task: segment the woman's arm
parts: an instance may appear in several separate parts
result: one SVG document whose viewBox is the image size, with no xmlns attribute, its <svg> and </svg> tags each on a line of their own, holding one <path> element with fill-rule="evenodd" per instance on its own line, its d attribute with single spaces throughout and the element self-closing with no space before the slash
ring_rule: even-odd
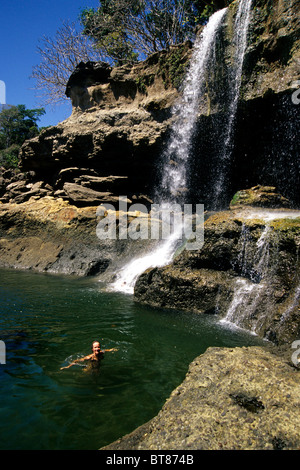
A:
<svg viewBox="0 0 300 470">
<path fill-rule="evenodd" d="M 59 370 L 67 369 L 74 365 L 75 365 L 80 362 L 83 362 L 90 359 L 91 355 L 87 356 L 83 358 L 80 358 L 75 360 L 67 366 L 61 367 L 61 369 Z"/>
</svg>

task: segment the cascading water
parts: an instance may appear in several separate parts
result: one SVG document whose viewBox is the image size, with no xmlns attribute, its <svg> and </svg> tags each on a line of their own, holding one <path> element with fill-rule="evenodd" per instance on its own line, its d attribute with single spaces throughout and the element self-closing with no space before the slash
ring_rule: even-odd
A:
<svg viewBox="0 0 300 470">
<path fill-rule="evenodd" d="M 255 334 L 260 330 L 268 316 L 268 312 L 274 310 L 274 300 L 273 295 L 269 296 L 269 286 L 273 281 L 273 275 L 277 262 L 277 247 L 276 234 L 271 225 L 271 221 L 282 219 L 294 219 L 300 217 L 300 211 L 284 210 L 280 211 L 263 209 L 253 209 L 251 213 L 246 217 L 248 220 L 255 219 L 263 220 L 265 225 L 253 251 L 253 242 L 245 224 L 241 231 L 240 246 L 240 253 L 237 260 L 236 267 L 240 274 L 235 283 L 233 297 L 226 314 L 220 321 L 228 325 L 245 329 Z M 281 323 L 288 320 L 289 316 L 299 302 L 300 294 L 300 285 L 295 290 L 294 298 L 289 306 L 283 314 L 280 320 Z M 271 257 L 271 245 L 273 254 Z"/>
<path fill-rule="evenodd" d="M 180 197 L 184 192 L 187 183 L 186 178 L 187 163 L 189 158 L 193 133 L 197 119 L 200 99 L 205 90 L 206 72 L 208 63 L 213 55 L 216 35 L 221 25 L 227 9 L 226 8 L 217 12 L 212 16 L 195 43 L 189 69 L 186 78 L 181 100 L 175 105 L 173 110 L 174 122 L 168 147 L 163 157 L 164 162 L 163 167 L 161 185 L 157 189 L 158 199 L 164 211 L 176 201 L 180 201 Z M 177 226 L 169 238 L 163 241 L 157 249 L 141 258 L 135 259 L 121 269 L 115 281 L 108 288 L 127 293 L 133 293 L 134 287 L 137 277 L 149 267 L 164 266 L 171 261 L 178 246 L 178 242 L 182 242 L 182 226 Z"/>
<path fill-rule="evenodd" d="M 280 320 L 280 322 L 281 324 L 288 321 L 291 314 L 295 308 L 299 305 L 300 301 L 300 284 L 295 290 L 295 291 L 292 303 L 289 306 L 283 314 Z"/>
<path fill-rule="evenodd" d="M 261 295 L 264 295 L 266 278 L 269 268 L 269 244 L 272 231 L 269 225 L 267 224 L 256 244 L 257 248 L 253 262 L 253 266 L 249 267 L 247 262 L 248 240 L 247 231 L 243 230 L 241 234 L 242 242 L 242 250 L 238 261 L 239 267 L 242 277 L 237 278 L 232 301 L 229 307 L 226 315 L 220 322 L 225 323 L 244 328 L 254 333 L 256 332 L 257 324 L 256 314 L 258 305 L 261 301 Z"/>
<path fill-rule="evenodd" d="M 197 120 L 200 101 L 206 90 L 206 75 L 209 62 L 213 59 L 214 55 L 215 42 L 217 33 L 227 10 L 226 8 L 215 13 L 210 19 L 203 32 L 197 39 L 194 46 L 193 53 L 188 73 L 186 77 L 182 97 L 175 105 L 173 109 L 173 115 L 175 120 L 171 131 L 171 135 L 166 152 L 163 156 L 164 164 L 162 180 L 157 192 L 159 198 L 163 198 L 163 203 L 181 200 L 187 188 L 187 165 L 190 155 L 192 141 Z"/>
<path fill-rule="evenodd" d="M 232 150 L 234 125 L 239 98 L 244 60 L 247 43 L 247 38 L 251 15 L 251 8 L 252 0 L 241 0 L 239 4 L 238 10 L 236 15 L 233 42 L 233 46 L 235 50 L 234 57 L 233 66 L 230 72 L 229 94 L 229 102 L 227 116 L 222 141 L 219 145 L 220 152 L 218 158 L 218 166 L 215 171 L 215 175 L 213 199 L 214 199 L 213 209 L 217 210 L 221 208 L 223 200 L 222 194 L 226 189 L 226 185 L 227 173 L 230 166 L 230 161 Z"/>
</svg>

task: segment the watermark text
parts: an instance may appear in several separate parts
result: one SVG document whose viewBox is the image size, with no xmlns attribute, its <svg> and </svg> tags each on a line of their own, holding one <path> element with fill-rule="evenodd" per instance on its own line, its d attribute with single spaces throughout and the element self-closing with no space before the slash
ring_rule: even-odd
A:
<svg viewBox="0 0 300 470">
<path fill-rule="evenodd" d="M 292 94 L 291 100 L 292 98 L 292 103 L 296 105 L 300 104 L 300 80 L 299 80 L 292 82 L 292 86 L 293 88 L 297 88 Z"/>
<path fill-rule="evenodd" d="M 0 340 L 0 364 L 6 364 L 6 346 L 4 341 Z"/>
<path fill-rule="evenodd" d="M 2 104 L 6 104 L 6 89 L 5 82 L 1 80 L 0 81 L 0 105 Z"/>
<path fill-rule="evenodd" d="M 149 212 L 145 205 L 141 204 L 133 204 L 128 207 L 126 196 L 120 196 L 118 208 L 110 204 L 104 204 L 98 207 L 96 215 L 100 218 L 96 230 L 97 237 L 102 240 L 113 239 L 125 240 L 129 238 L 133 240 L 167 240 L 171 237 L 184 241 L 186 250 L 197 250 L 202 248 L 204 241 L 204 204 L 196 204 L 194 208 L 192 204 L 185 204 L 182 206 L 178 204 L 152 204 Z"/>
<path fill-rule="evenodd" d="M 300 367 L 300 358 L 299 360 L 300 352 L 300 340 L 297 340 L 292 343 L 292 349 L 296 349 L 293 354 L 292 353 L 291 359 L 293 363 L 296 367 Z"/>
</svg>

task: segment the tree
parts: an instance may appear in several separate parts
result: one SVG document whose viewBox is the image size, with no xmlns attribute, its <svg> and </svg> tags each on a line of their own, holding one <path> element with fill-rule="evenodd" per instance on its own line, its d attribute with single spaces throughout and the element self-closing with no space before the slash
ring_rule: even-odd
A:
<svg viewBox="0 0 300 470">
<path fill-rule="evenodd" d="M 24 141 L 39 134 L 39 129 L 37 123 L 39 119 L 45 112 L 44 108 L 32 109 L 26 109 L 25 105 L 19 105 L 17 106 L 11 106 L 7 109 L 4 109 L 0 114 L 0 162 L 6 166 L 17 166 L 19 150 Z"/>
<path fill-rule="evenodd" d="M 171 45 L 182 42 L 190 36 L 195 23 L 194 1 L 186 0 L 106 0 L 101 2 L 98 9 L 89 9 L 82 11 L 81 20 L 83 27 L 83 32 L 95 41 L 97 47 L 107 59 L 117 65 L 127 62 L 133 62 L 161 49 L 168 49 Z"/>
<path fill-rule="evenodd" d="M 134 17 L 140 13 L 140 0 L 102 0 L 98 9 L 89 8 L 82 11 L 81 16 L 81 23 L 83 26 L 83 34 L 93 40 L 97 48 L 101 53 L 105 60 L 116 65 L 120 65 L 125 62 L 137 62 L 138 54 L 134 52 L 132 41 L 129 35 L 128 25 L 130 21 Z"/>
<path fill-rule="evenodd" d="M 74 23 L 64 22 L 57 32 L 54 38 L 49 38 L 47 35 L 40 39 L 37 50 L 41 58 L 40 64 L 33 68 L 32 76 L 36 81 L 35 89 L 41 92 L 40 99 L 44 106 L 49 105 L 56 105 L 66 99 L 65 92 L 67 82 L 71 74 L 79 62 L 86 62 L 92 60 L 96 61 L 101 59 L 99 52 L 95 50 L 89 38 L 77 30 Z"/>
<path fill-rule="evenodd" d="M 120 65 L 127 62 L 133 62 L 144 57 L 163 49 L 169 49 L 172 45 L 181 43 L 188 39 L 194 39 L 195 27 L 200 23 L 204 24 L 212 13 L 218 9 L 224 7 L 232 1 L 220 0 L 207 1 L 202 0 L 102 0 L 98 9 L 84 9 L 81 14 L 81 22 L 83 26 L 83 33 L 95 41 L 96 46 L 107 59 L 115 65 Z"/>
<path fill-rule="evenodd" d="M 41 57 L 40 64 L 33 68 L 32 77 L 36 81 L 35 88 L 40 94 L 40 101 L 43 106 L 58 104 L 66 99 L 65 91 L 68 80 L 75 68 L 80 62 L 97 61 L 102 60 L 108 62 L 112 65 L 121 65 L 125 63 L 133 63 L 144 58 L 153 53 L 163 49 L 168 49 L 174 44 L 182 43 L 187 39 L 193 39 L 196 24 L 204 23 L 213 11 L 229 4 L 233 0 L 100 0 L 98 9 L 86 8 L 81 13 L 80 18 L 81 32 L 74 23 L 64 22 L 54 38 L 44 36 L 40 41 L 37 50 Z"/>
</svg>

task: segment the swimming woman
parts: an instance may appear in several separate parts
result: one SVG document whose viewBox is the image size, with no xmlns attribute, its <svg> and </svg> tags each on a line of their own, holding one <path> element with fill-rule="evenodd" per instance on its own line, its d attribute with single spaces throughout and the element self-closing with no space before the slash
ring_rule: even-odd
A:
<svg viewBox="0 0 300 470">
<path fill-rule="evenodd" d="M 92 344 L 92 354 L 89 355 L 79 359 L 74 360 L 72 363 L 67 366 L 63 367 L 61 367 L 61 370 L 66 369 L 70 367 L 79 363 L 88 361 L 91 365 L 94 365 L 99 364 L 101 359 L 103 359 L 105 352 L 111 352 L 116 351 L 118 350 L 114 348 L 108 349 L 101 349 L 101 346 L 99 341 L 94 341 Z"/>
</svg>

